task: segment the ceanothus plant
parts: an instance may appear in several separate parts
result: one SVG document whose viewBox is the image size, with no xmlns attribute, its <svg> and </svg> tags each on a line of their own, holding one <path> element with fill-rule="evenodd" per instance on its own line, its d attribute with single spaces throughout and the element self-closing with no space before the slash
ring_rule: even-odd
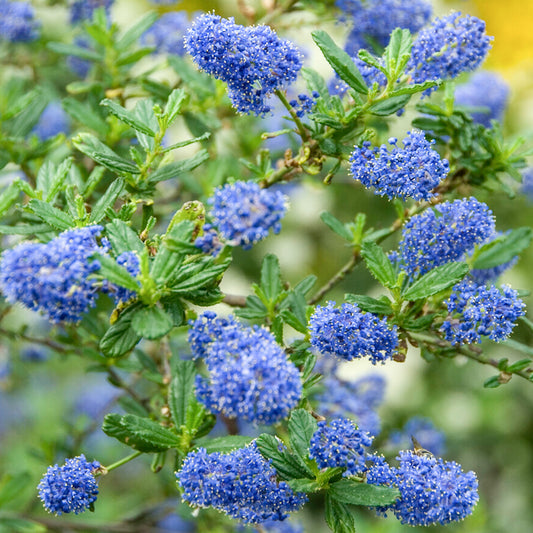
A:
<svg viewBox="0 0 533 533">
<path fill-rule="evenodd" d="M 23 383 L 31 364 L 54 365 L 78 357 L 77 382 L 81 394 L 80 365 L 105 377 L 118 394 L 91 392 L 90 426 L 69 423 L 57 442 L 44 438 L 31 454 L 44 472 L 37 493 L 49 514 L 94 512 L 99 521 L 157 531 L 163 519 L 185 520 L 187 531 L 302 531 L 298 517 L 311 499 L 333 532 L 354 533 L 358 505 L 394 515 L 404 525 L 442 525 L 468 518 L 483 495 L 475 473 L 435 454 L 444 450 L 444 435 L 422 412 L 412 413 L 403 430 L 390 431 L 377 410 L 385 400 L 382 368 L 409 362 L 418 347 L 426 360 L 446 360 L 460 356 L 497 369 L 484 385 L 494 389 L 514 377 L 533 382 L 532 358 L 510 361 L 487 354 L 526 320 L 522 293 L 497 280 L 530 244 L 531 228 L 500 230 L 490 205 L 490 192 L 512 196 L 518 188 L 508 184 L 526 164 L 520 141 L 506 144 L 497 123 L 503 116 L 509 89 L 489 74 L 478 73 L 456 89 L 453 80 L 480 67 L 492 46 L 484 21 L 455 11 L 431 21 L 432 7 L 426 0 L 262 2 L 259 8 L 240 1 L 241 16 L 180 10 L 180 2 L 153 1 L 153 9 L 124 31 L 115 18 L 114 1 L 68 2 L 69 31 L 54 33 L 54 16 L 40 18 L 29 3 L 0 0 L 0 48 L 10 67 L 0 74 L 0 333 L 9 341 L 9 351 L 47 348 L 49 355 L 22 357 L 15 384 Z M 274 243 L 290 227 L 292 196 L 309 186 L 326 194 L 339 190 L 353 222 L 343 223 L 331 212 L 319 214 L 325 224 L 351 251 L 349 261 L 317 288 L 315 274 L 289 281 Z M 139 457 L 152 456 L 152 471 L 159 474 L 160 492 L 153 492 L 134 518 L 98 517 L 109 501 L 116 469 Z M 311 32 L 317 49 L 305 51 L 292 40 L 290 12 L 305 10 L 318 25 L 334 16 L 351 29 L 344 49 L 322 28 Z M 34 509 L 4 516 L 0 510 L 0 524 L 33 524 L 59 530 L 65 517 L 51 518 Z M 353 287 L 343 297 L 337 289 L 362 273 L 355 268 L 363 263 L 378 286 L 358 295 Z M 0 506 L 33 479 L 0 479 Z M 351 380 L 340 375 L 340 364 L 375 365 L 374 373 Z M 0 385 L 14 373 L 12 354 L 0 352 Z M 386 216 L 355 211 L 369 199 L 381 202 Z M 244 295 L 227 290 L 233 277 L 254 281 Z M 263 142 L 271 136 L 286 144 L 277 161 Z M 320 52 L 332 70 L 316 71 L 311 56 Z M 270 132 L 272 114 L 284 114 L 285 129 Z M 110 448 L 94 443 L 94 429 L 100 425 Z M 159 516 L 170 500 L 180 515 Z M 495 83 L 490 93 L 480 94 L 485 79 Z"/>
</svg>

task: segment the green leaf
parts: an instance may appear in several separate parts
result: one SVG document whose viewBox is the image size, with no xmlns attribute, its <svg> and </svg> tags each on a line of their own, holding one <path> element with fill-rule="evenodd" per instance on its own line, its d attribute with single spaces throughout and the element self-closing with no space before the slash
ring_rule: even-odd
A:
<svg viewBox="0 0 533 533">
<path fill-rule="evenodd" d="M 0 217 L 3 216 L 18 199 L 20 195 L 20 188 L 15 183 L 11 183 L 9 186 L 4 189 L 0 195 Z"/>
<path fill-rule="evenodd" d="M 32 481 L 32 476 L 27 472 L 21 472 L 13 475 L 9 474 L 4 474 L 0 480 L 0 508 L 4 506 L 4 505 L 17 497 Z"/>
<path fill-rule="evenodd" d="M 119 50 L 128 50 L 133 44 L 137 42 L 140 37 L 150 28 L 159 17 L 158 13 L 154 11 L 147 13 L 123 34 L 116 42 L 116 48 Z"/>
<path fill-rule="evenodd" d="M 325 211 L 320 214 L 321 220 L 333 231 L 344 239 L 350 242 L 353 240 L 353 236 L 343 223 L 335 217 L 330 213 Z"/>
<path fill-rule="evenodd" d="M 172 379 L 169 388 L 168 402 L 173 421 L 177 429 L 186 425 L 186 420 L 187 408 L 191 402 L 196 400 L 194 390 L 196 371 L 193 361 L 176 360 L 172 366 Z"/>
<path fill-rule="evenodd" d="M 208 453 L 218 452 L 223 453 L 228 453 L 236 449 L 243 448 L 250 444 L 254 438 L 240 435 L 230 435 L 228 436 L 213 438 L 209 437 L 198 439 L 194 442 L 195 447 L 200 447 L 205 448 Z"/>
<path fill-rule="evenodd" d="M 116 219 L 106 225 L 106 232 L 114 250 L 118 255 L 127 251 L 134 251 L 141 253 L 145 247 L 134 230 L 129 227 L 123 220 Z"/>
<path fill-rule="evenodd" d="M 165 115 L 168 126 L 172 123 L 180 113 L 183 106 L 188 99 L 188 95 L 183 88 L 173 90 L 168 99 L 167 103 L 165 107 Z"/>
<path fill-rule="evenodd" d="M 497 375 L 491 377 L 486 380 L 485 381 L 483 385 L 484 388 L 497 388 L 502 385 L 502 382 L 500 381 L 500 377 L 501 376 Z"/>
<path fill-rule="evenodd" d="M 28 204 L 29 207 L 35 215 L 36 215 L 49 225 L 55 228 L 63 231 L 71 228 L 75 225 L 73 219 L 66 213 L 54 207 L 46 202 L 36 199 L 32 199 Z"/>
<path fill-rule="evenodd" d="M 363 257 L 368 268 L 372 274 L 380 283 L 389 288 L 395 286 L 396 282 L 396 276 L 394 268 L 390 260 L 382 248 L 377 243 L 368 241 L 363 243 L 361 250 L 361 254 Z"/>
<path fill-rule="evenodd" d="M 531 228 L 527 227 L 522 227 L 513 230 L 503 237 L 500 241 L 479 254 L 473 266 L 476 269 L 486 269 L 507 263 L 524 250 L 530 246 L 533 234 Z"/>
<path fill-rule="evenodd" d="M 150 183 L 154 183 L 178 177 L 181 174 L 192 170 L 198 167 L 210 157 L 209 153 L 204 149 L 202 149 L 192 157 L 187 159 L 169 164 L 159 168 L 148 176 L 147 181 Z"/>
<path fill-rule="evenodd" d="M 203 141 L 209 139 L 211 136 L 211 132 L 207 132 L 199 136 L 189 139 L 182 141 L 176 143 L 164 148 L 163 152 L 166 153 L 173 150 L 187 146 L 194 143 Z"/>
<path fill-rule="evenodd" d="M 352 304 L 356 304 L 364 311 L 376 314 L 391 315 L 393 312 L 389 299 L 383 296 L 383 299 L 376 299 L 365 295 L 345 294 L 345 301 Z"/>
<path fill-rule="evenodd" d="M 282 285 L 280 267 L 278 258 L 272 254 L 267 254 L 263 260 L 261 270 L 261 287 L 266 298 L 271 302 L 275 302 L 279 296 L 282 290 Z"/>
<path fill-rule="evenodd" d="M 94 254 L 92 258 L 100 263 L 100 269 L 98 273 L 111 282 L 115 284 L 135 292 L 138 292 L 140 288 L 139 284 L 134 276 L 132 276 L 124 266 L 120 265 L 112 257 L 102 254 Z"/>
<path fill-rule="evenodd" d="M 391 34 L 389 43 L 384 52 L 385 67 L 389 74 L 389 79 L 392 81 L 396 81 L 397 76 L 402 73 L 411 55 L 412 41 L 411 35 L 408 29 L 395 28 Z"/>
<path fill-rule="evenodd" d="M 25 137 L 30 134 L 32 129 L 37 123 L 48 103 L 48 99 L 46 94 L 42 89 L 38 88 L 35 91 L 36 97 L 32 99 L 16 117 L 17 118 L 10 121 L 8 129 L 12 137 Z"/>
<path fill-rule="evenodd" d="M 46 45 L 47 48 L 57 53 L 62 55 L 73 56 L 83 59 L 98 62 L 103 59 L 101 54 L 93 50 L 83 47 L 72 44 L 68 44 L 60 42 L 48 42 Z"/>
<path fill-rule="evenodd" d="M 387 116 L 395 113 L 401 109 L 403 109 L 410 100 L 412 96 L 409 94 L 402 95 L 390 97 L 384 100 L 379 101 L 369 106 L 368 110 L 373 114 L 379 116 Z"/>
<path fill-rule="evenodd" d="M 458 283 L 468 273 L 469 269 L 466 263 L 455 262 L 442 265 L 434 269 L 427 273 L 407 288 L 403 295 L 404 299 L 412 301 L 426 298 L 432 295 L 442 291 Z"/>
<path fill-rule="evenodd" d="M 305 461 L 309 458 L 309 451 L 310 441 L 313 435 L 318 429 L 317 421 L 315 419 L 309 412 L 304 409 L 297 409 L 292 412 L 288 423 L 289 439 L 292 450 L 301 458 Z"/>
<path fill-rule="evenodd" d="M 140 174 L 139 169 L 131 162 L 119 156 L 95 137 L 88 133 L 79 133 L 72 141 L 75 146 L 83 153 L 92 159 L 114 172 L 130 174 Z"/>
<path fill-rule="evenodd" d="M 112 100 L 106 98 L 101 101 L 99 105 L 106 107 L 109 111 L 112 114 L 122 122 L 130 126 L 135 130 L 155 138 L 156 133 L 146 124 L 137 119 L 137 118 L 133 112 L 126 109 Z"/>
<path fill-rule="evenodd" d="M 50 530 L 45 526 L 35 521 L 20 518 L 5 516 L 0 516 L 0 532 L 5 533 L 45 533 Z"/>
<path fill-rule="evenodd" d="M 113 207 L 114 204 L 124 190 L 124 181 L 120 178 L 113 181 L 104 194 L 95 204 L 90 216 L 90 223 L 98 223 L 104 218 L 106 210 Z"/>
<path fill-rule="evenodd" d="M 113 437 L 139 451 L 147 453 L 161 452 L 171 448 L 179 447 L 180 443 L 178 436 L 150 419 L 129 414 L 127 415 L 109 414 L 104 417 L 102 429 L 107 435 Z"/>
<path fill-rule="evenodd" d="M 319 485 L 317 481 L 309 479 L 303 478 L 305 479 L 296 479 L 288 480 L 287 483 L 291 488 L 294 492 L 305 493 L 310 493 L 317 492 L 321 490 L 321 486 Z"/>
<path fill-rule="evenodd" d="M 131 323 L 133 329 L 138 335 L 151 340 L 158 339 L 167 334 L 173 327 L 173 321 L 169 315 L 162 309 L 156 306 L 150 307 L 142 307 L 134 311 Z"/>
<path fill-rule="evenodd" d="M 180 280 L 172 284 L 172 291 L 181 293 L 202 287 L 215 281 L 229 266 L 231 260 L 228 260 L 221 264 L 215 264 L 211 266 L 207 266 L 198 273 L 184 279 L 183 273 L 184 269 L 180 270 L 181 278 Z"/>
<path fill-rule="evenodd" d="M 250 319 L 262 319 L 268 314 L 268 310 L 261 300 L 255 295 L 251 295 L 246 297 L 246 306 L 243 308 L 235 310 L 235 314 L 241 318 Z"/>
<path fill-rule="evenodd" d="M 533 359 L 527 358 L 526 359 L 522 359 L 513 363 L 507 367 L 506 371 L 509 372 L 513 373 L 514 372 L 518 372 L 527 368 L 531 365 Z"/>
<path fill-rule="evenodd" d="M 365 95 L 368 93 L 368 89 L 361 74 L 350 56 L 345 51 L 338 47 L 329 35 L 323 30 L 311 32 L 313 39 L 320 49 L 328 62 L 343 81 L 356 91 Z"/>
<path fill-rule="evenodd" d="M 173 278 L 177 273 L 184 259 L 184 255 L 171 250 L 163 243 L 160 247 L 151 266 L 150 273 L 157 286 L 163 286 Z"/>
<path fill-rule="evenodd" d="M 325 518 L 329 528 L 335 533 L 356 533 L 356 529 L 355 520 L 353 514 L 347 506 L 330 496 L 330 494 L 326 494 L 325 511 Z"/>
<path fill-rule="evenodd" d="M 261 434 L 256 440 L 257 447 L 263 456 L 267 459 L 271 459 L 274 467 L 281 478 L 285 480 L 307 478 L 310 474 L 301 466 L 300 461 L 285 448 L 280 451 L 279 447 L 282 442 L 272 435 L 266 434 Z"/>
<path fill-rule="evenodd" d="M 62 101 L 62 106 L 69 115 L 85 127 L 87 127 L 93 130 L 101 136 L 105 137 L 109 130 L 109 126 L 101 116 L 100 117 L 99 110 L 95 110 L 93 107 L 86 103 L 80 102 L 74 98 L 68 97 Z"/>
<path fill-rule="evenodd" d="M 293 290 L 295 292 L 297 292 L 305 296 L 308 294 L 315 284 L 317 280 L 317 276 L 313 275 L 310 275 L 297 283 Z"/>
<path fill-rule="evenodd" d="M 328 88 L 327 84 L 322 76 L 315 70 L 304 66 L 301 70 L 302 76 L 306 82 L 308 88 L 310 92 L 318 92 L 321 97 L 328 101 L 330 97 Z"/>
<path fill-rule="evenodd" d="M 114 358 L 122 356 L 134 348 L 142 337 L 136 333 L 131 326 L 133 316 L 133 312 L 139 306 L 131 306 L 122 313 L 116 321 L 106 332 L 100 341 L 99 346 L 103 353 L 107 357 Z"/>
<path fill-rule="evenodd" d="M 195 305 L 204 306 L 211 306 L 221 302 L 224 298 L 224 293 L 217 287 L 206 288 L 202 288 L 194 290 L 179 294 L 182 298 Z"/>
<path fill-rule="evenodd" d="M 393 504 L 397 500 L 400 495 L 399 489 L 363 483 L 348 479 L 343 479 L 334 483 L 330 486 L 329 493 L 331 497 L 342 503 L 355 505 L 370 506 L 385 506 Z"/>
</svg>

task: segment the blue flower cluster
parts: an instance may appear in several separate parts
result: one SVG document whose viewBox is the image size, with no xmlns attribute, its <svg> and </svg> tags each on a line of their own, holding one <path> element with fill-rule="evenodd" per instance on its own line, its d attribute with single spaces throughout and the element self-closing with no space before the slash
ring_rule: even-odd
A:
<svg viewBox="0 0 533 533">
<path fill-rule="evenodd" d="M 478 483 L 475 473 L 471 471 L 464 473 L 459 464 L 424 454 L 419 455 L 412 451 L 401 451 L 397 458 L 400 463 L 399 467 L 391 467 L 380 457 L 375 457 L 374 464 L 367 472 L 367 483 L 397 487 L 402 495 L 393 505 L 378 509 L 380 515 L 390 511 L 404 524 L 415 526 L 443 525 L 460 520 L 471 514 L 478 500 Z"/>
<path fill-rule="evenodd" d="M 289 102 L 296 112 L 296 115 L 300 118 L 306 114 L 311 112 L 316 103 L 315 99 L 320 96 L 318 92 L 313 91 L 312 98 L 305 94 L 299 94 L 297 98 L 292 100 Z"/>
<path fill-rule="evenodd" d="M 318 429 L 313 435 L 310 442 L 310 458 L 315 460 L 319 468 L 331 468 L 338 467 L 347 468 L 342 476 L 355 476 L 366 470 L 365 462 L 367 453 L 364 447 L 371 447 L 373 437 L 365 431 L 359 430 L 351 420 L 343 418 L 332 420 L 328 427 L 326 421 L 318 421 Z"/>
<path fill-rule="evenodd" d="M 67 65 L 69 69 L 81 78 L 85 78 L 89 72 L 91 67 L 91 62 L 85 59 L 76 56 L 68 55 L 66 61 Z M 91 48 L 90 43 L 88 39 L 84 37 L 76 37 L 74 40 L 74 45 L 82 48 L 89 49 Z"/>
<path fill-rule="evenodd" d="M 41 115 L 38 122 L 32 132 L 38 137 L 41 142 L 45 141 L 61 133 L 68 134 L 70 127 L 70 119 L 59 102 L 54 101 L 48 104 Z"/>
<path fill-rule="evenodd" d="M 375 315 L 361 311 L 357 305 L 344 303 L 340 309 L 335 307 L 335 302 L 330 301 L 326 307 L 318 306 L 310 319 L 311 343 L 320 353 L 334 355 L 349 361 L 357 358 L 368 357 L 373 364 L 383 363 L 394 355 L 399 342 L 396 325 L 391 329 L 388 324 L 386 318 L 380 319 Z"/>
<path fill-rule="evenodd" d="M 397 449 L 406 449 L 413 445 L 411 437 L 414 437 L 421 447 L 435 455 L 442 455 L 445 450 L 445 436 L 443 432 L 437 429 L 431 420 L 427 418 L 418 416 L 414 416 L 406 422 L 402 430 L 396 430 L 392 432 L 389 437 L 389 443 Z"/>
<path fill-rule="evenodd" d="M 296 406 L 302 395 L 302 386 L 299 372 L 295 365 L 289 360 L 270 332 L 263 328 L 245 326 L 232 319 L 218 319 L 214 313 L 206 312 L 195 321 L 190 322 L 189 342 L 194 356 L 204 358 L 210 377 L 197 376 L 196 389 L 198 398 L 212 413 L 221 413 L 228 417 L 242 419 L 259 424 L 271 425 L 288 416 L 290 410 Z"/>
<path fill-rule="evenodd" d="M 480 107 L 484 109 L 477 111 L 472 111 L 471 115 L 474 121 L 488 128 L 491 127 L 491 120 L 496 120 L 501 121 L 508 103 L 510 90 L 508 85 L 502 77 L 496 73 L 484 71 L 474 73 L 467 83 L 457 86 L 455 93 L 455 103 L 462 106 L 475 107 Z"/>
<path fill-rule="evenodd" d="M 95 303 L 97 292 L 96 282 L 89 277 L 100 268 L 98 260 L 90 261 L 91 257 L 106 252 L 110 245 L 104 238 L 100 246 L 96 240 L 103 228 L 97 225 L 65 231 L 47 244 L 25 242 L 10 250 L 6 250 L 2 255 L 0 265 L 0 288 L 10 303 L 20 302 L 30 309 L 42 311 L 52 322 L 78 322 L 81 318 Z"/>
<path fill-rule="evenodd" d="M 189 25 L 189 19 L 186 11 L 164 13 L 143 35 L 141 39 L 141 43 L 146 46 L 152 46 L 156 48 L 155 53 L 161 54 L 164 53 L 179 55 L 185 55 L 185 47 L 183 38 Z"/>
<path fill-rule="evenodd" d="M 404 199 L 409 197 L 419 201 L 429 199 L 435 195 L 431 191 L 444 180 L 449 170 L 449 165 L 447 159 L 441 159 L 438 153 L 431 148 L 435 141 L 428 142 L 422 132 L 411 131 L 403 141 L 404 148 L 397 147 L 397 138 L 390 138 L 389 143 L 393 148 L 389 151 L 385 144 L 372 149 L 370 141 L 365 141 L 362 148 L 355 147 L 350 158 L 351 165 L 350 170 L 353 178 L 360 181 L 367 188 L 374 187 L 377 195 L 386 196 L 390 199 L 398 197 Z"/>
<path fill-rule="evenodd" d="M 75 0 L 70 7 L 70 22 L 73 24 L 80 23 L 92 19 L 93 13 L 97 8 L 104 7 L 108 19 L 110 15 L 110 9 L 115 0 Z"/>
<path fill-rule="evenodd" d="M 315 397 L 319 404 L 319 412 L 328 418 L 354 417 L 359 429 L 375 436 L 380 433 L 381 423 L 376 410 L 383 401 L 384 396 L 385 380 L 381 375 L 373 374 L 352 382 L 343 380 L 334 375 L 326 377 L 320 384 L 325 388 Z"/>
<path fill-rule="evenodd" d="M 301 55 L 295 45 L 288 40 L 280 39 L 272 29 L 263 25 L 247 27 L 236 24 L 233 18 L 225 19 L 213 14 L 205 14 L 195 19 L 185 38 L 185 48 L 199 67 L 206 72 L 227 83 L 229 96 L 234 106 L 239 112 L 263 115 L 271 111 L 266 99 L 275 91 L 285 87 L 295 81 L 302 66 Z"/>
<path fill-rule="evenodd" d="M 0 0 L 0 42 L 3 40 L 10 42 L 27 42 L 35 40 L 39 37 L 39 33 L 40 23 L 34 19 L 34 12 L 30 3 L 21 1 Z"/>
<path fill-rule="evenodd" d="M 256 243 L 266 238 L 271 228 L 276 235 L 281 229 L 280 221 L 284 216 L 287 208 L 286 197 L 281 191 L 274 191 L 267 189 L 261 189 L 257 183 L 251 182 L 238 181 L 216 188 L 213 197 L 208 199 L 208 203 L 212 205 L 211 215 L 213 219 L 213 224 L 228 243 L 234 246 L 242 246 L 245 250 L 249 249 Z M 211 231 L 195 243 L 200 248 L 207 247 L 209 242 L 218 243 Z"/>
<path fill-rule="evenodd" d="M 438 266 L 451 262 L 461 260 L 466 253 L 473 249 L 475 245 L 483 243 L 490 239 L 495 233 L 495 222 L 491 211 L 487 205 L 472 197 L 443 203 L 432 209 L 426 209 L 423 213 L 413 216 L 404 227 L 396 258 L 401 268 L 413 277 L 423 274 Z"/>
<path fill-rule="evenodd" d="M 528 197 L 533 202 L 533 167 L 530 167 L 522 171 L 522 185 L 521 189 L 522 193 Z"/>
<path fill-rule="evenodd" d="M 224 245 L 220 239 L 220 236 L 212 224 L 206 223 L 203 227 L 203 235 L 199 236 L 195 241 L 195 246 L 202 250 L 203 253 L 212 255 L 217 256 L 223 248 Z"/>
<path fill-rule="evenodd" d="M 435 19 L 430 25 L 418 34 L 413 44 L 411 59 L 406 67 L 411 76 L 413 83 L 422 83 L 426 81 L 435 80 L 453 79 L 463 72 L 472 71 L 479 67 L 485 59 L 491 46 L 491 38 L 485 34 L 485 22 L 471 15 L 461 16 L 461 12 L 456 12 L 444 17 Z M 437 88 L 435 87 L 426 90 L 424 94 L 429 94 Z"/>
<path fill-rule="evenodd" d="M 212 507 L 246 523 L 261 523 L 268 520 L 283 520 L 292 511 L 298 510 L 308 499 L 304 493 L 295 494 L 285 482 L 277 482 L 277 474 L 271 463 L 263 458 L 254 442 L 250 446 L 224 454 L 216 452 L 209 455 L 203 447 L 188 454 L 184 461 L 181 469 L 176 476 L 184 492 L 182 498 L 192 506 L 201 508 Z"/>
<path fill-rule="evenodd" d="M 83 454 L 77 457 L 67 460 L 63 466 L 50 466 L 38 486 L 39 496 L 46 510 L 57 515 L 74 512 L 76 515 L 90 508 L 97 499 L 98 485 L 94 475 L 95 471 L 102 467 L 98 461 L 88 462 Z"/>
<path fill-rule="evenodd" d="M 354 56 L 360 48 L 367 48 L 375 42 L 379 46 L 383 47 L 388 44 L 390 35 L 394 29 L 398 27 L 408 29 L 413 33 L 419 31 L 429 20 L 432 14 L 432 4 L 426 0 L 368 0 L 364 1 L 358 0 L 336 0 L 336 4 L 344 14 L 343 19 L 348 15 L 353 22 L 353 28 L 348 37 L 345 50 Z"/>
<path fill-rule="evenodd" d="M 358 57 L 354 57 L 353 60 L 355 64 L 362 76 L 367 86 L 372 87 L 373 84 L 376 83 L 381 87 L 385 87 L 387 84 L 387 79 L 385 75 L 377 68 L 373 66 L 368 64 L 362 60 Z"/>
<path fill-rule="evenodd" d="M 518 297 L 517 292 L 510 287 L 505 285 L 501 287 L 480 285 L 470 280 L 464 280 L 453 287 L 452 293 L 446 304 L 450 318 L 442 324 L 441 329 L 446 339 L 455 345 L 467 343 L 468 344 L 481 342 L 481 336 L 487 336 L 495 342 L 500 342 L 510 335 L 517 319 L 524 314 L 524 303 Z"/>
</svg>

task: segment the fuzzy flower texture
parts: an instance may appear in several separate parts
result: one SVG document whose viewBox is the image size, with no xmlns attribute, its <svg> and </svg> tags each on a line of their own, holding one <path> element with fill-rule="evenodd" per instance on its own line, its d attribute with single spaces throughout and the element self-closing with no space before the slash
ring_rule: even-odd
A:
<svg viewBox="0 0 533 533">
<path fill-rule="evenodd" d="M 0 42 L 3 40 L 14 43 L 19 42 L 27 42 L 35 40 L 39 37 L 39 33 L 40 23 L 35 20 L 33 8 L 30 3 L 21 1 L 0 0 Z"/>
<path fill-rule="evenodd" d="M 98 244 L 96 239 L 103 229 L 100 225 L 66 231 L 47 243 L 39 243 L 25 242 L 10 250 L 6 250 L 2 255 L 0 265 L 0 288 L 9 303 L 20 302 L 30 309 L 42 311 L 52 322 L 78 322 L 85 313 L 96 304 L 97 288 L 96 281 L 88 277 L 100 268 L 98 260 L 90 261 L 91 256 L 107 251 L 109 245 L 104 240 L 103 247 Z"/>
<path fill-rule="evenodd" d="M 456 78 L 461 73 L 475 70 L 483 63 L 491 46 L 492 37 L 488 37 L 485 33 L 485 22 L 470 15 L 462 16 L 460 12 L 455 12 L 448 16 L 436 19 L 418 34 L 413 44 L 411 59 L 406 68 L 412 77 L 413 83 L 422 83 L 426 81 Z M 436 87 L 426 90 L 425 94 L 431 93 Z"/>
<path fill-rule="evenodd" d="M 453 287 L 451 296 L 446 302 L 447 307 L 450 318 L 442 324 L 441 329 L 447 340 L 451 341 L 454 345 L 466 343 L 479 343 L 482 336 L 487 336 L 495 342 L 500 342 L 510 335 L 517 319 L 524 314 L 524 304 L 518 297 L 517 292 L 510 287 L 504 285 L 501 289 L 493 285 L 489 286 L 481 285 L 469 280 L 464 280 Z"/>
<path fill-rule="evenodd" d="M 391 330 L 385 318 L 381 319 L 371 313 L 362 312 L 357 305 L 345 303 L 339 309 L 335 307 L 335 302 L 330 301 L 326 307 L 318 306 L 310 319 L 311 343 L 319 352 L 337 356 L 348 361 L 363 357 L 369 357 L 372 364 L 383 363 L 394 355 L 399 343 L 396 325 Z"/>
<path fill-rule="evenodd" d="M 176 12 L 171 12 L 163 14 L 141 38 L 142 45 L 155 47 L 154 53 L 158 54 L 167 53 L 181 56 L 185 54 L 185 48 L 183 40 L 186 30 L 189 25 L 189 19 L 186 11 L 180 11 Z"/>
<path fill-rule="evenodd" d="M 181 469 L 176 476 L 184 492 L 182 498 L 192 506 L 201 508 L 212 507 L 246 523 L 260 523 L 270 520 L 284 520 L 289 512 L 297 510 L 308 500 L 304 493 L 295 494 L 285 482 L 277 482 L 276 472 L 269 461 L 264 460 L 254 443 L 247 447 L 225 454 L 216 452 L 209 454 L 203 447 L 187 455 Z"/>
<path fill-rule="evenodd" d="M 478 483 L 474 472 L 463 473 L 460 465 L 452 461 L 449 462 L 426 454 L 419 455 L 412 451 L 401 451 L 398 458 L 399 467 L 391 467 L 379 456 L 374 457 L 374 464 L 367 472 L 367 480 L 368 484 L 385 485 L 398 488 L 401 496 L 393 505 L 377 508 L 378 513 L 385 515 L 390 511 L 404 524 L 415 526 L 443 525 L 460 520 L 471 514 L 478 500 Z"/>
<path fill-rule="evenodd" d="M 354 178 L 360 181 L 366 188 L 375 187 L 375 194 L 388 197 L 389 199 L 398 198 L 405 199 L 409 197 L 418 201 L 431 199 L 435 195 L 432 191 L 446 176 L 449 170 L 448 161 L 440 158 L 439 154 L 430 147 L 435 141 L 427 142 L 423 132 L 409 131 L 403 142 L 404 148 L 398 148 L 396 138 L 389 139 L 392 150 L 388 150 L 386 146 L 371 148 L 370 142 L 364 142 L 362 148 L 355 147 L 350 159 L 351 165 L 350 170 Z"/>
<path fill-rule="evenodd" d="M 184 40 L 186 49 L 200 69 L 227 83 L 229 96 L 234 107 L 241 113 L 253 113 L 257 115 L 263 115 L 271 111 L 266 99 L 278 89 L 282 89 L 295 81 L 302 66 L 301 55 L 295 45 L 288 40 L 280 39 L 272 29 L 264 25 L 246 27 L 236 24 L 233 18 L 225 19 L 213 14 L 205 14 L 195 19 Z"/>
<path fill-rule="evenodd" d="M 39 496 L 46 510 L 57 515 L 74 512 L 78 514 L 92 508 L 93 503 L 97 500 L 98 485 L 94 475 L 95 471 L 101 467 L 98 461 L 88 462 L 83 454 L 77 457 L 67 460 L 63 466 L 50 466 L 38 486 Z"/>
<path fill-rule="evenodd" d="M 244 326 L 230 317 L 226 319 L 219 318 L 212 312 L 206 312 L 195 321 L 190 321 L 189 341 L 194 358 L 204 358 L 209 373 L 208 377 L 197 377 L 196 388 L 198 398 L 211 412 L 260 424 L 271 425 L 287 417 L 291 409 L 296 406 L 301 397 L 302 389 L 299 371 L 287 357 L 270 332 L 263 328 Z"/>
<path fill-rule="evenodd" d="M 346 468 L 342 476 L 355 476 L 366 470 L 365 462 L 366 452 L 365 448 L 371 446 L 373 438 L 369 433 L 359 430 L 351 420 L 344 418 L 332 420 L 328 426 L 325 420 L 318 422 L 318 429 L 313 435 L 310 442 L 310 458 L 316 460 L 318 468 L 328 468 L 341 467 Z"/>
<path fill-rule="evenodd" d="M 205 252 L 216 255 L 222 246 L 214 228 L 216 227 L 224 239 L 233 246 L 240 246 L 245 250 L 249 249 L 256 243 L 266 238 L 271 229 L 275 235 L 281 231 L 281 225 L 280 220 L 284 217 L 287 207 L 286 198 L 281 191 L 274 191 L 266 189 L 261 189 L 258 183 L 238 181 L 217 188 L 208 202 L 212 207 L 210 214 L 213 220 L 213 224 L 204 226 L 205 235 L 197 239 L 195 244 Z"/>
</svg>

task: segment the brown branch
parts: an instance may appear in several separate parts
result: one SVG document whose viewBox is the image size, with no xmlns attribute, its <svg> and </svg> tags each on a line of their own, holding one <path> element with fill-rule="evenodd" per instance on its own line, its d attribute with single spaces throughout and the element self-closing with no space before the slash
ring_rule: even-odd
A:
<svg viewBox="0 0 533 533">
<path fill-rule="evenodd" d="M 222 302 L 230 306 L 235 307 L 245 307 L 246 305 L 246 297 L 241 295 L 238 295 L 226 294 L 223 299 Z"/>
</svg>

